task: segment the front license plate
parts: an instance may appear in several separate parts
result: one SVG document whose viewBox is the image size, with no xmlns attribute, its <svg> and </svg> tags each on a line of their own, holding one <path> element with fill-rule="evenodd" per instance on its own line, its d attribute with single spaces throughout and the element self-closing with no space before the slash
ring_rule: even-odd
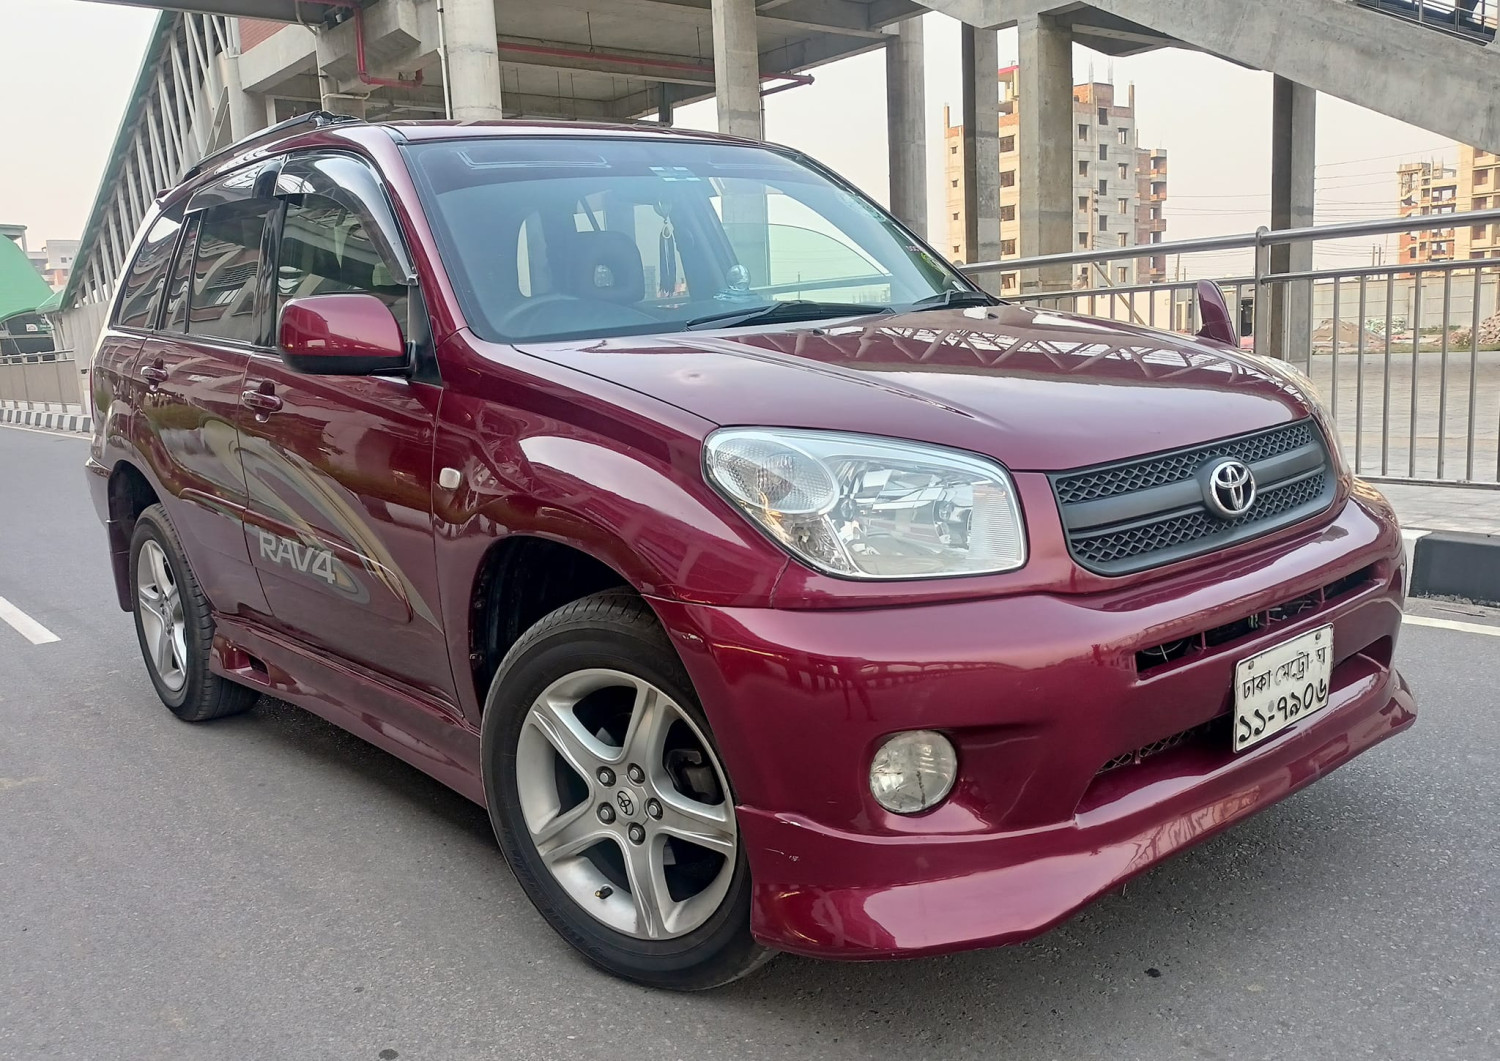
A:
<svg viewBox="0 0 1500 1061">
<path fill-rule="evenodd" d="M 1333 627 L 1326 625 L 1238 662 L 1236 672 L 1233 750 L 1239 752 L 1266 739 L 1300 719 L 1327 707 L 1332 663 Z"/>
</svg>

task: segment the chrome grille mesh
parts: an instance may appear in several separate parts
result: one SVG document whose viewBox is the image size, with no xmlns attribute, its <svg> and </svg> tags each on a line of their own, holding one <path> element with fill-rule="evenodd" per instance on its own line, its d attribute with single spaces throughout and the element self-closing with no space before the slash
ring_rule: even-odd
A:
<svg viewBox="0 0 1500 1061">
<path fill-rule="evenodd" d="M 1252 464 L 1315 442 L 1310 422 L 1303 421 L 1271 432 L 1229 440 L 1205 447 L 1084 472 L 1059 476 L 1054 483 L 1059 502 L 1064 505 L 1097 499 L 1192 478 L 1203 462 L 1211 457 L 1228 456 Z"/>
<path fill-rule="evenodd" d="M 1230 532 L 1238 528 L 1269 520 L 1318 498 L 1325 490 L 1326 472 L 1297 481 L 1287 486 L 1260 492 L 1250 512 L 1236 520 L 1221 521 L 1205 512 L 1196 512 L 1124 531 L 1090 537 L 1075 539 L 1072 544 L 1076 556 L 1102 565 L 1145 552 L 1160 550 Z"/>
<path fill-rule="evenodd" d="M 1336 494 L 1336 480 L 1322 434 L 1310 418 L 1287 425 L 1172 452 L 1156 454 L 1111 465 L 1058 473 L 1051 478 L 1071 552 L 1081 567 L 1105 575 L 1128 574 L 1239 543 L 1299 521 L 1327 509 Z M 1202 482 L 1212 462 L 1225 458 L 1239 459 L 1255 472 L 1257 495 L 1248 513 L 1230 519 L 1217 514 L 1204 502 Z"/>
</svg>

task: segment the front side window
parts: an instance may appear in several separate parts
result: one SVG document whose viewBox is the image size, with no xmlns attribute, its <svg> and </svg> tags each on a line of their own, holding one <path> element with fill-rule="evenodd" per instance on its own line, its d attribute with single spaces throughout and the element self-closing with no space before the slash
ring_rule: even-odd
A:
<svg viewBox="0 0 1500 1061">
<path fill-rule="evenodd" d="M 288 196 L 277 267 L 276 294 L 276 320 L 285 304 L 293 298 L 332 293 L 371 293 L 385 303 L 405 329 L 409 295 L 409 287 L 398 281 L 371 237 L 367 223 L 347 206 L 319 193 Z"/>
<path fill-rule="evenodd" d="M 426 142 L 406 148 L 427 214 L 471 325 L 484 338 L 500 341 L 548 340 L 673 331 L 783 302 L 829 305 L 828 317 L 903 307 L 955 290 L 969 292 L 973 288 L 867 200 L 796 160 L 769 149 L 742 145 L 633 139 L 542 139 L 510 138 Z"/>
<path fill-rule="evenodd" d="M 257 342 L 260 337 L 259 319 L 256 313 L 263 237 L 269 204 L 257 201 L 212 207 L 204 212 L 199 229 L 189 302 L 187 332 L 191 334 L 247 343 Z"/>
<path fill-rule="evenodd" d="M 167 284 L 167 275 L 178 233 L 182 227 L 180 221 L 167 216 L 160 216 L 152 225 L 124 281 L 116 323 L 120 328 L 147 329 L 154 327 L 162 294 Z"/>
</svg>

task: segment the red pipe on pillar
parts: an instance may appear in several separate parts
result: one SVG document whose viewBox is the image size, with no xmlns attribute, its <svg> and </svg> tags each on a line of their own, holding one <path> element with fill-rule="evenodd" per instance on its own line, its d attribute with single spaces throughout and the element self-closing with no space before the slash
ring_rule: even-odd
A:
<svg viewBox="0 0 1500 1061">
<path fill-rule="evenodd" d="M 363 84 L 380 87 L 394 87 L 409 88 L 421 86 L 424 82 L 424 72 L 418 69 L 412 79 L 374 77 L 368 74 L 367 69 L 364 33 L 363 10 L 359 0 L 318 0 L 323 4 L 352 11 L 352 19 L 354 23 L 357 78 Z"/>
</svg>

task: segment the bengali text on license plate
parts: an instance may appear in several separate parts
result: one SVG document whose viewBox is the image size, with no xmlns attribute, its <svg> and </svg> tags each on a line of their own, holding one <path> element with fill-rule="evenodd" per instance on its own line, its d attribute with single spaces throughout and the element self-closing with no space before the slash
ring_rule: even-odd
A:
<svg viewBox="0 0 1500 1061">
<path fill-rule="evenodd" d="M 1309 632 L 1239 662 L 1236 667 L 1233 748 L 1236 753 L 1264 740 L 1301 718 L 1327 707 L 1332 664 L 1333 628 L 1329 625 Z"/>
</svg>

